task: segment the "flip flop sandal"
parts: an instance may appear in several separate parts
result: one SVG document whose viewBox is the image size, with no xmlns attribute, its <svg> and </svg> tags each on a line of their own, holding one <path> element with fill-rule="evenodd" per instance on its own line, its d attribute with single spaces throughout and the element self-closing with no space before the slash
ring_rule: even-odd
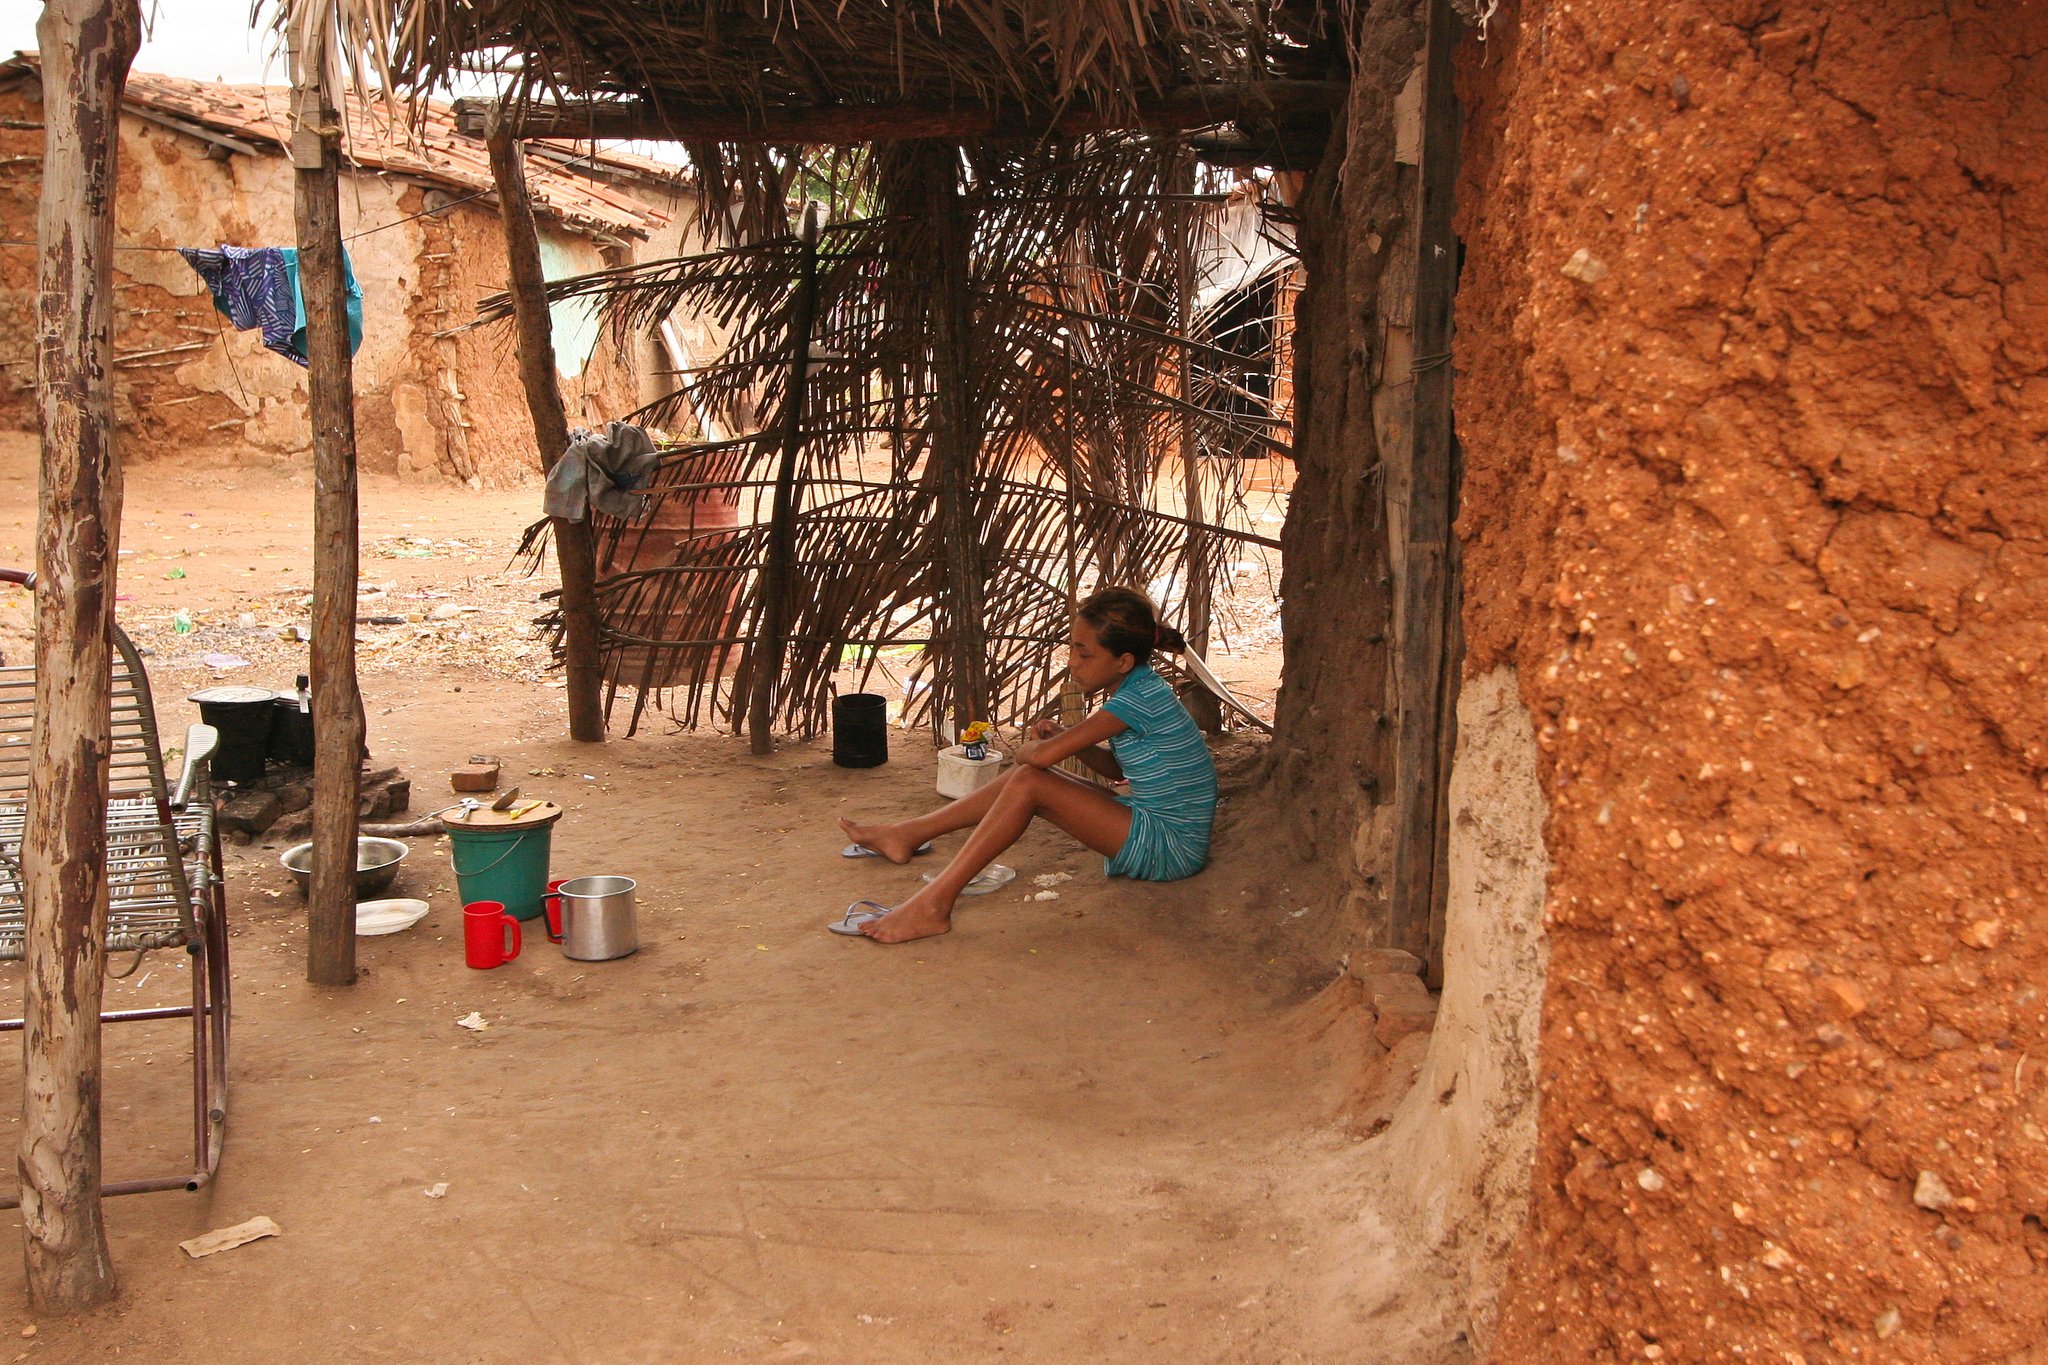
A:
<svg viewBox="0 0 2048 1365">
<path fill-rule="evenodd" d="M 840 856 L 847 859 L 878 858 L 883 856 L 879 852 L 857 843 L 852 843 L 843 848 Z M 912 856 L 919 856 L 930 853 L 934 845 L 928 841 L 915 848 Z"/>
<path fill-rule="evenodd" d="M 984 895 L 1000 889 L 1014 880 L 1018 874 L 1015 868 L 997 863 L 991 864 L 967 883 L 960 894 L 964 896 Z M 928 883 L 934 881 L 937 874 L 928 873 L 923 875 L 923 880 Z"/>
<path fill-rule="evenodd" d="M 861 932 L 862 927 L 891 913 L 893 907 L 884 906 L 871 900 L 860 900 L 850 905 L 841 920 L 828 925 L 828 930 L 837 935 L 853 937 L 865 937 Z"/>
</svg>

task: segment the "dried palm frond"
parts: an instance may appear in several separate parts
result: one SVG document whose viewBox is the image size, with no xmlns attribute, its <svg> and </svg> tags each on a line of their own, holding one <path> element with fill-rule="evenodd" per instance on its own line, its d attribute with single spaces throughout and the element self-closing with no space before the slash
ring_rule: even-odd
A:
<svg viewBox="0 0 2048 1365">
<path fill-rule="evenodd" d="M 1052 694 L 1070 605 L 1087 580 L 1149 585 L 1178 613 L 1195 579 L 1214 586 L 1237 547 L 1260 538 L 1206 524 L 1192 541 L 1188 521 L 1155 506 L 1154 489 L 1181 458 L 1184 439 L 1218 452 L 1284 446 L 1284 423 L 1242 404 L 1234 408 L 1178 396 L 1178 366 L 1218 375 L 1243 358 L 1226 347 L 1181 335 L 1180 268 L 1213 197 L 1191 192 L 1193 169 L 1175 148 L 1133 139 L 1091 139 L 1084 143 L 972 148 L 950 160 L 971 227 L 967 263 L 968 362 L 959 377 L 975 420 L 970 546 L 947 543 L 933 436 L 943 375 L 933 313 L 947 289 L 933 217 L 914 211 L 929 194 L 932 162 L 886 146 L 850 165 L 860 183 L 824 187 L 843 202 L 872 202 L 876 214 L 825 228 L 817 244 L 818 307 L 797 441 L 788 638 L 767 658 L 760 629 L 770 536 L 762 523 L 786 436 L 801 242 L 790 235 L 688 258 L 605 271 L 549 284 L 550 299 L 594 299 L 612 327 L 636 333 L 677 312 L 713 318 L 731 339 L 724 353 L 643 414 L 660 423 L 690 407 L 772 414 L 769 428 L 753 436 L 675 448 L 655 475 L 654 502 L 680 510 L 712 497 L 743 525 L 675 542 L 675 516 L 658 516 L 669 539 L 650 538 L 649 523 L 597 523 L 608 682 L 635 689 L 634 722 L 652 693 L 671 690 L 684 723 L 737 723 L 758 673 L 773 672 L 778 723 L 811 732 L 821 723 L 841 664 L 865 670 L 901 657 L 923 718 L 951 693 L 952 608 L 946 565 L 964 555 L 979 563 L 989 708 L 1000 718 L 1024 717 Z M 509 300 L 486 300 L 483 317 L 505 316 Z"/>
</svg>

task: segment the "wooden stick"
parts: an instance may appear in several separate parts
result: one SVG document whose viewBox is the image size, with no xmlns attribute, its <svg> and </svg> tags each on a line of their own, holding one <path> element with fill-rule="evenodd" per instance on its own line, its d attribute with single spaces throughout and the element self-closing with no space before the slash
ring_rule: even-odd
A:
<svg viewBox="0 0 2048 1365">
<path fill-rule="evenodd" d="M 536 222 L 524 173 L 522 150 L 508 128 L 499 125 L 488 132 L 488 151 L 500 201 L 500 213 L 506 244 L 510 291 L 517 327 L 520 371 L 544 473 L 551 470 L 568 446 L 568 425 L 559 389 Z M 593 544 L 589 521 L 556 518 L 553 529 L 562 582 L 565 667 L 571 738 L 585 742 L 603 742 L 605 731 Z"/>
<path fill-rule="evenodd" d="M 802 234 L 803 248 L 790 328 L 790 371 L 780 426 L 782 443 L 762 585 L 762 625 L 753 653 L 748 722 L 751 751 L 758 756 L 772 751 L 773 700 L 781 678 L 791 614 L 798 490 L 796 476 L 803 438 L 803 425 L 818 288 L 817 270 L 818 204 L 806 205 Z"/>
<path fill-rule="evenodd" d="M 355 900 L 358 806 L 364 731 L 355 650 L 359 537 L 351 354 L 348 330 L 339 204 L 340 121 L 325 80 L 325 33 L 295 32 L 290 52 L 294 119 L 290 147 L 294 167 L 296 231 L 306 323 L 315 489 L 314 528 L 314 617 L 310 656 L 315 745 L 308 925 L 307 979 L 317 985 L 344 986 L 355 982 Z"/>
<path fill-rule="evenodd" d="M 1460 609 L 1448 596 L 1454 488 L 1451 365 L 1440 359 L 1415 373 L 1405 554 L 1397 575 L 1399 598 L 1396 620 L 1397 769 L 1391 898 L 1391 944 L 1424 959 L 1433 982 L 1441 983 L 1446 851 L 1439 840 L 1451 749 L 1447 734 L 1454 726 L 1454 661 L 1448 657 L 1450 615 Z M 1457 109 L 1450 56 L 1461 26 L 1448 0 L 1429 0 L 1425 52 L 1413 347 L 1417 356 L 1442 357 L 1449 353 L 1457 252 L 1452 220 L 1457 154 Z"/>
<path fill-rule="evenodd" d="M 958 181 L 959 152 L 950 143 L 922 144 L 917 151 L 924 173 L 926 205 L 937 239 L 942 287 L 934 314 L 934 361 L 937 392 L 934 453 L 940 467 L 939 512 L 946 563 L 945 599 L 948 641 L 947 695 L 957 731 L 986 716 L 988 689 L 980 531 L 975 509 L 976 471 L 982 432 L 972 393 L 970 244 L 971 226 Z"/>
<path fill-rule="evenodd" d="M 26 992 L 22 1126 L 18 1156 L 29 1303 L 38 1311 L 77 1313 L 112 1298 L 116 1285 L 101 1209 L 101 1009 L 108 891 L 104 873 L 111 660 L 121 498 L 111 376 L 114 288 L 111 269 L 120 105 L 128 70 L 141 40 L 136 0 L 47 0 L 38 24 L 46 131 L 38 226 L 39 302 L 36 400 L 41 438 L 35 644 L 35 712 L 22 869 L 26 906 Z"/>
</svg>

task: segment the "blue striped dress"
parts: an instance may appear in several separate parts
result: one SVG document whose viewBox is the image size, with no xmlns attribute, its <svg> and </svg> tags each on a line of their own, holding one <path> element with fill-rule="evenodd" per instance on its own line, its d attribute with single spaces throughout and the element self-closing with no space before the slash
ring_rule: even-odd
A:
<svg viewBox="0 0 2048 1365">
<path fill-rule="evenodd" d="M 1106 873 L 1156 881 L 1178 880 L 1199 873 L 1206 863 L 1217 799 L 1217 779 L 1213 760 L 1201 731 L 1168 685 L 1148 666 L 1140 666 L 1128 674 L 1102 707 L 1129 727 L 1109 739 L 1111 750 L 1130 785 L 1130 796 L 1116 798 L 1132 810 L 1132 825 L 1124 845 L 1106 865 Z"/>
</svg>

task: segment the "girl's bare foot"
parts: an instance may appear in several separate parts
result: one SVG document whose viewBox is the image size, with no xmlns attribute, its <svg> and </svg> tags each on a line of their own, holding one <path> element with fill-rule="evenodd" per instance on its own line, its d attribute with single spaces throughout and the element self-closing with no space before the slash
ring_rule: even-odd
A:
<svg viewBox="0 0 2048 1365">
<path fill-rule="evenodd" d="M 870 849 L 893 863 L 902 864 L 910 862 L 918 843 L 899 832 L 898 827 L 890 824 L 859 824 L 845 818 L 839 818 L 838 823 L 851 841 Z"/>
<path fill-rule="evenodd" d="M 940 935 L 950 931 L 953 905 L 949 899 L 943 899 L 929 885 L 889 914 L 861 926 L 861 933 L 878 942 L 891 944 Z"/>
</svg>

